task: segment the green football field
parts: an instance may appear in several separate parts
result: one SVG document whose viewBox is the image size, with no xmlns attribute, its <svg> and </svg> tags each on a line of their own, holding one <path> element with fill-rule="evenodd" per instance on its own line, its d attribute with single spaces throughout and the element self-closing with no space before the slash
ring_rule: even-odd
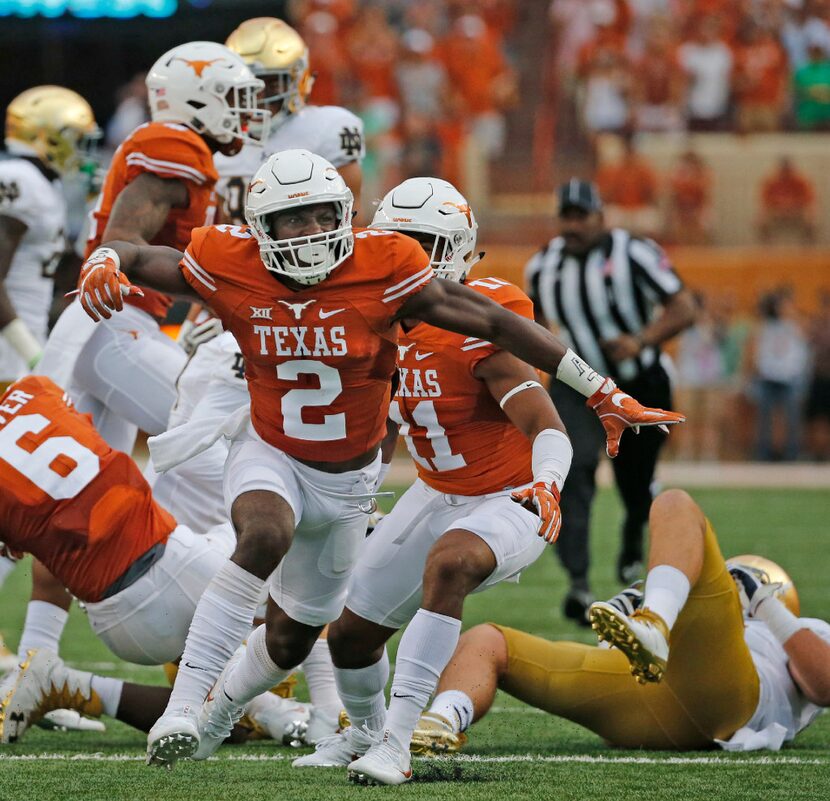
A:
<svg viewBox="0 0 830 801">
<path fill-rule="evenodd" d="M 676 753 L 612 751 L 592 733 L 522 705 L 501 693 L 491 714 L 471 730 L 469 743 L 462 757 L 415 761 L 413 783 L 399 788 L 351 787 L 340 770 L 292 770 L 289 759 L 300 753 L 265 742 L 224 748 L 207 763 L 183 763 L 170 772 L 147 768 L 143 763 L 144 735 L 111 720 L 105 733 L 54 733 L 34 729 L 21 744 L 0 749 L 0 801 L 75 799 L 86 801 L 200 801 L 340 799 L 396 794 L 409 799 L 497 799 L 528 798 L 596 801 L 630 799 L 681 799 L 685 800 L 830 799 L 830 715 L 820 718 L 792 744 L 778 754 L 753 753 L 744 756 L 713 752 Z M 830 619 L 829 546 L 830 491 L 706 489 L 693 492 L 715 525 L 725 555 L 749 552 L 761 553 L 785 565 L 797 582 L 804 615 Z M 491 619 L 547 637 L 592 641 L 589 633 L 563 621 L 559 609 L 565 583 L 553 553 L 547 554 L 514 585 L 506 585 L 468 600 L 464 627 Z M 74 608 L 62 644 L 64 658 L 74 666 L 150 683 L 165 683 L 161 669 L 132 666 L 117 661 L 92 635 L 82 612 Z M 620 509 L 614 493 L 604 490 L 595 509 L 593 533 L 594 584 L 599 596 L 617 590 L 613 577 Z M 0 595 L 0 630 L 14 646 L 25 614 L 28 574 L 26 565 L 15 571 Z"/>
</svg>

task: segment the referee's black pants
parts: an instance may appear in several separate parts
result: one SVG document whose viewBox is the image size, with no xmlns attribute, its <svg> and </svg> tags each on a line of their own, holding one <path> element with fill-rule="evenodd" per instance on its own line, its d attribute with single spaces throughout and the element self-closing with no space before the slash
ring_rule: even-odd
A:
<svg viewBox="0 0 830 801">
<path fill-rule="evenodd" d="M 596 487 L 595 475 L 601 453 L 605 447 L 605 432 L 595 412 L 585 405 L 585 398 L 555 379 L 551 386 L 551 396 L 565 425 L 574 450 L 572 465 L 561 498 L 563 525 L 557 544 L 557 552 L 573 583 L 586 582 L 589 568 L 589 534 L 591 510 Z M 629 429 L 622 434 L 619 454 L 612 462 L 616 484 L 625 508 L 620 554 L 628 561 L 642 558 L 643 535 L 652 499 L 652 483 L 659 453 L 666 436 L 653 428 L 643 428 L 637 436 Z M 672 409 L 670 380 L 663 367 L 658 363 L 628 382 L 618 381 L 618 386 L 646 406 Z"/>
</svg>

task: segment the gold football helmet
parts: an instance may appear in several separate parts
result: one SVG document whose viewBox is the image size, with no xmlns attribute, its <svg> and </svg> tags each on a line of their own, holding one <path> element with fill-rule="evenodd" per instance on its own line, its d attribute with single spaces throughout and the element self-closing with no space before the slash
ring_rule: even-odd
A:
<svg viewBox="0 0 830 801">
<path fill-rule="evenodd" d="M 271 124 L 276 127 L 304 106 L 313 84 L 314 77 L 309 68 L 308 48 L 300 35 L 284 21 L 271 17 L 257 17 L 241 23 L 226 40 L 226 46 L 240 56 L 249 66 L 257 77 L 262 78 L 266 82 L 265 96 L 260 103 L 273 113 Z"/>
<path fill-rule="evenodd" d="M 5 135 L 7 146 L 21 145 L 60 174 L 79 167 L 84 152 L 89 152 L 100 134 L 92 109 L 85 99 L 74 91 L 60 86 L 46 85 L 28 89 L 11 101 L 6 111 Z"/>
<path fill-rule="evenodd" d="M 800 614 L 800 600 L 792 579 L 782 567 L 773 561 L 759 555 L 745 554 L 733 557 L 727 560 L 728 565 L 735 564 L 752 569 L 760 575 L 762 583 L 768 583 L 781 582 L 782 588 L 776 595 L 797 618 Z"/>
</svg>

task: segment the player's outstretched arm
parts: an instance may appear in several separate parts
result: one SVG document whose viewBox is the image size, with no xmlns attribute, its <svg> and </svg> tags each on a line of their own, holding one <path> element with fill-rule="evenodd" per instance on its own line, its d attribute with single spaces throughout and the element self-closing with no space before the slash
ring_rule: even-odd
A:
<svg viewBox="0 0 830 801">
<path fill-rule="evenodd" d="M 164 293 L 191 300 L 199 300 L 198 296 L 179 271 L 179 263 L 183 256 L 181 252 L 172 248 L 160 246 L 143 246 L 117 241 L 96 249 L 84 263 L 80 272 L 77 291 L 83 308 L 93 320 L 109 319 L 113 313 L 123 310 L 123 297 L 132 294 L 143 294 L 140 289 L 132 284 L 130 279 Z"/>
<path fill-rule="evenodd" d="M 666 426 L 685 421 L 684 415 L 658 409 L 647 408 L 616 387 L 613 381 L 599 374 L 557 338 L 541 326 L 507 310 L 488 298 L 454 282 L 433 280 L 403 304 L 397 315 L 399 319 L 416 319 L 447 330 L 486 340 L 512 353 L 529 364 L 553 375 L 588 399 L 588 404 L 598 414 L 607 434 L 606 450 L 611 458 L 618 454 L 620 437 L 625 428 L 656 425 L 667 432 Z"/>
</svg>

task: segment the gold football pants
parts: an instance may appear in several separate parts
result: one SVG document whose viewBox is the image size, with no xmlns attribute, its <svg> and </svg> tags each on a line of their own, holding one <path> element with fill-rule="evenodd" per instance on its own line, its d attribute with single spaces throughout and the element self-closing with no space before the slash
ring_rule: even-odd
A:
<svg viewBox="0 0 830 801">
<path fill-rule="evenodd" d="M 628 661 L 620 651 L 576 643 L 550 641 L 497 625 L 507 641 L 508 667 L 500 688 L 529 704 L 589 728 L 611 744 L 619 747 L 686 750 L 710 747 L 714 738 L 727 739 L 751 718 L 759 699 L 759 680 L 743 635 L 744 622 L 736 587 L 727 570 L 712 527 L 707 521 L 702 571 L 671 633 L 669 663 L 662 682 L 639 685 L 630 673 Z"/>
</svg>

